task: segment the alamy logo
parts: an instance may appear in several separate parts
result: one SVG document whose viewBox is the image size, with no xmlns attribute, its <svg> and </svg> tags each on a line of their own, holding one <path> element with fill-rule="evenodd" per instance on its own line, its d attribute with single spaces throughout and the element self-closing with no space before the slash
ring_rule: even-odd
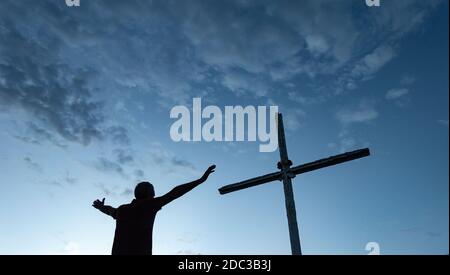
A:
<svg viewBox="0 0 450 275">
<path fill-rule="evenodd" d="M 185 106 L 180 105 L 172 108 L 170 114 L 170 118 L 178 119 L 172 125 L 170 129 L 170 135 L 172 140 L 176 142 L 183 141 L 204 141 L 208 142 L 215 141 L 245 141 L 245 136 L 247 136 L 247 141 L 256 141 L 257 137 L 262 144 L 259 145 L 259 152 L 274 152 L 278 147 L 278 140 L 276 116 L 278 112 L 278 106 L 269 106 L 269 115 L 267 111 L 267 106 L 248 106 L 244 107 L 240 106 L 225 106 L 225 113 L 217 106 L 212 105 L 206 106 L 203 110 L 201 104 L 201 98 L 193 98 L 192 113 L 192 125 L 191 122 L 191 111 Z M 208 120 L 202 125 L 202 119 Z M 245 131 L 245 124 L 247 124 L 247 131 Z M 270 119 L 267 124 L 267 117 Z"/>
<path fill-rule="evenodd" d="M 65 0 L 65 2 L 68 7 L 72 7 L 74 6 L 79 7 L 80 5 L 80 0 Z"/>
<path fill-rule="evenodd" d="M 366 5 L 370 7 L 380 7 L 381 3 L 380 4 L 381 0 L 366 0 Z"/>
</svg>

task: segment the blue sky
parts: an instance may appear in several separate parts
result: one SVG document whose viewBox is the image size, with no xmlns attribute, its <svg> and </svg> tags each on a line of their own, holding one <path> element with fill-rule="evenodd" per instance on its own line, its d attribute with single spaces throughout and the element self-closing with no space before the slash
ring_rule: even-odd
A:
<svg viewBox="0 0 450 275">
<path fill-rule="evenodd" d="M 290 254 L 282 185 L 276 182 L 222 196 L 216 190 L 223 185 L 275 171 L 279 153 L 259 153 L 257 142 L 173 142 L 168 131 L 174 120 L 169 117 L 170 109 L 179 104 L 190 106 L 193 97 L 201 97 L 203 105 L 277 105 L 284 115 L 288 150 L 295 165 L 362 147 L 370 147 L 372 155 L 368 158 L 305 174 L 293 179 L 302 248 L 305 254 L 366 254 L 365 246 L 369 241 L 379 243 L 382 254 L 449 254 L 448 83 L 448 1 L 383 0 L 380 8 L 368 8 L 363 0 L 322 1 L 137 1 L 81 1 L 81 6 L 68 8 L 63 1 L 5 1 L 0 2 L 0 221 L 0 254 L 109 254 L 112 245 L 114 221 L 91 207 L 92 200 L 106 196 L 106 203 L 116 206 L 131 201 L 133 185 L 143 180 L 152 181 L 159 196 L 176 185 L 198 178 L 211 162 L 217 164 L 217 171 L 206 183 L 163 209 L 154 223 L 154 254 Z"/>
</svg>

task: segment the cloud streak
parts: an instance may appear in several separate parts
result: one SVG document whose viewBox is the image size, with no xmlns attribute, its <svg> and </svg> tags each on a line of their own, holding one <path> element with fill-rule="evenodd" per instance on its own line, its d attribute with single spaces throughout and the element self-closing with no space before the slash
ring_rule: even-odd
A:
<svg viewBox="0 0 450 275">
<path fill-rule="evenodd" d="M 196 171 L 196 167 L 190 162 L 178 156 L 167 150 L 159 143 L 152 143 L 151 153 L 152 159 L 155 164 L 171 173 L 177 170 L 181 169 L 191 171 Z"/>
<path fill-rule="evenodd" d="M 336 117 L 340 123 L 344 124 L 361 123 L 369 122 L 378 118 L 378 110 L 377 112 L 374 108 L 367 106 L 361 106 L 356 109 L 348 109 L 339 111 L 336 115 Z"/>
<path fill-rule="evenodd" d="M 409 89 L 405 88 L 400 88 L 398 89 L 391 89 L 386 93 L 385 98 L 388 100 L 395 100 L 405 96 L 408 94 L 409 94 Z"/>
<path fill-rule="evenodd" d="M 25 164 L 26 162 L 27 167 L 40 173 L 44 172 L 43 171 L 42 167 L 37 163 L 32 160 L 30 156 L 29 158 L 28 156 L 24 158 Z"/>
</svg>

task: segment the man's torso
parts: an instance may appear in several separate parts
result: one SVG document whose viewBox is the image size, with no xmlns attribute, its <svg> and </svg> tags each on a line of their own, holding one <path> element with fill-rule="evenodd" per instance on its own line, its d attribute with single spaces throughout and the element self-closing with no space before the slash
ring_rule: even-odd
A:
<svg viewBox="0 0 450 275">
<path fill-rule="evenodd" d="M 157 212 L 161 209 L 161 205 L 157 199 L 149 199 L 145 200 L 134 200 L 129 204 L 122 205 L 117 210 L 116 223 L 116 227 L 113 247 L 112 252 L 113 255 L 124 254 L 152 254 L 152 235 L 154 220 Z"/>
</svg>

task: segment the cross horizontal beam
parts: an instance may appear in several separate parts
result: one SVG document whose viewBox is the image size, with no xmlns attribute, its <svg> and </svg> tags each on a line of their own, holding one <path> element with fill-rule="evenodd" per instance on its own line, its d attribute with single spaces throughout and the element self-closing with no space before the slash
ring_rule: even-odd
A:
<svg viewBox="0 0 450 275">
<path fill-rule="evenodd" d="M 304 173 L 323 168 L 350 161 L 365 157 L 370 156 L 370 151 L 367 147 L 363 149 L 361 149 L 333 156 L 297 166 L 291 167 L 291 171 L 296 175 Z"/>
<path fill-rule="evenodd" d="M 257 177 L 247 180 L 242 181 L 237 183 L 224 186 L 219 189 L 219 193 L 222 195 L 232 192 L 251 187 L 259 185 L 277 180 L 281 180 L 282 178 L 282 172 L 281 171 Z"/>
<path fill-rule="evenodd" d="M 297 166 L 290 168 L 290 169 L 295 175 L 304 173 L 327 167 L 361 158 L 365 157 L 370 155 L 370 150 L 367 148 L 357 150 L 333 156 Z M 281 180 L 283 173 L 279 171 L 254 178 L 236 183 L 224 186 L 219 189 L 219 193 L 223 195 L 232 192 L 263 184 L 266 183 L 277 180 Z"/>
</svg>

